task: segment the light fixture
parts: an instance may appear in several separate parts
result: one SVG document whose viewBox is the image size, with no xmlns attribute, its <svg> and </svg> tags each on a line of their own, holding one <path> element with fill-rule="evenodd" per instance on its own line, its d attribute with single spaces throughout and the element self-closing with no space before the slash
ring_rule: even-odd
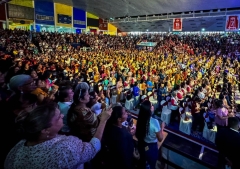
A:
<svg viewBox="0 0 240 169">
<path fill-rule="evenodd" d="M 202 28 L 202 31 L 205 31 L 205 28 Z"/>
</svg>

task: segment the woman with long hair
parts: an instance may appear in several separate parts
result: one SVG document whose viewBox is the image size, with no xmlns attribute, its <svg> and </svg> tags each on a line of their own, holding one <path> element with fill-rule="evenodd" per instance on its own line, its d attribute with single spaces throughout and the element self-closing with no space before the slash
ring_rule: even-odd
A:
<svg viewBox="0 0 240 169">
<path fill-rule="evenodd" d="M 146 165 L 146 161 L 149 165 L 151 169 L 155 169 L 155 167 L 158 157 L 158 146 L 157 141 L 161 142 L 163 139 L 163 130 L 165 126 L 165 124 L 163 121 L 160 128 L 159 121 L 156 119 L 152 118 L 152 113 L 154 110 L 154 108 L 150 101 L 146 100 L 141 104 L 137 122 L 136 129 L 136 136 L 138 140 L 139 149 L 140 157 L 140 168 L 144 168 L 145 169 Z"/>
</svg>

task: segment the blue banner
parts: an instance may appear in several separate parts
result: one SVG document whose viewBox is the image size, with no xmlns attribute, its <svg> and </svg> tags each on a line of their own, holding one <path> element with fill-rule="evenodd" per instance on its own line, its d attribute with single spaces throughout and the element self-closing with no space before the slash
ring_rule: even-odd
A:
<svg viewBox="0 0 240 169">
<path fill-rule="evenodd" d="M 35 0 L 34 2 L 35 16 L 35 20 L 36 24 L 43 24 L 50 25 L 54 25 L 54 3 L 52 2 L 41 1 L 37 1 Z"/>
<path fill-rule="evenodd" d="M 86 12 L 84 11 L 73 7 L 73 27 L 80 28 L 84 28 L 85 30 L 86 26 Z"/>
<path fill-rule="evenodd" d="M 72 17 L 67 15 L 59 14 L 58 15 L 58 23 L 69 24 L 73 23 L 72 22 Z"/>
</svg>

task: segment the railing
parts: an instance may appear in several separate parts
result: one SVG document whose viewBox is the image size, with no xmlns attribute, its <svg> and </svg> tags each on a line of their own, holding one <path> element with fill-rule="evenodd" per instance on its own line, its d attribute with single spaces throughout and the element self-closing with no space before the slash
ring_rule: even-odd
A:
<svg viewBox="0 0 240 169">
<path fill-rule="evenodd" d="M 168 132 L 168 135 L 162 145 L 162 155 L 166 165 L 173 167 L 171 168 L 175 168 L 192 169 L 190 168 L 199 169 L 217 169 L 218 153 L 218 151 L 206 145 L 204 145 L 198 142 L 188 138 L 182 135 L 171 131 L 172 130 L 165 129 L 164 131 Z"/>
<path fill-rule="evenodd" d="M 235 14 L 240 14 L 240 10 L 230 10 L 226 9 L 225 11 L 221 11 L 211 12 L 213 11 L 207 12 L 202 12 L 204 11 L 198 12 L 194 11 L 187 13 L 176 14 L 172 13 L 162 14 L 150 16 L 132 17 L 120 18 L 104 20 L 104 22 L 113 23 L 130 22 L 136 22 L 151 21 L 164 20 L 168 20 L 174 18 L 184 18 L 182 19 L 193 18 L 212 17 L 225 16 Z"/>
</svg>

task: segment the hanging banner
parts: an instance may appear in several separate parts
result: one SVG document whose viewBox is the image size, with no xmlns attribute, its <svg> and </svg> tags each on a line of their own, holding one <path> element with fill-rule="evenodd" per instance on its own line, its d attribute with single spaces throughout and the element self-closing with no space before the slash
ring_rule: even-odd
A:
<svg viewBox="0 0 240 169">
<path fill-rule="evenodd" d="M 54 4 L 52 2 L 40 1 L 34 1 L 35 16 L 35 20 L 36 24 L 55 25 L 54 24 Z"/>
<path fill-rule="evenodd" d="M 173 21 L 173 31 L 182 31 L 182 18 L 174 18 Z"/>
<path fill-rule="evenodd" d="M 6 15 L 5 8 L 6 10 L 5 5 L 4 3 L 3 3 L 1 4 L 0 5 L 0 20 L 5 21 L 6 21 Z"/>
<path fill-rule="evenodd" d="M 32 0 L 27 0 L 29 1 L 25 0 L 12 0 L 8 3 L 11 4 L 17 5 L 21 6 L 33 8 L 33 4 Z"/>
<path fill-rule="evenodd" d="M 109 23 L 108 24 L 108 34 L 111 35 L 117 35 L 117 27 Z"/>
<path fill-rule="evenodd" d="M 10 4 L 8 4 L 8 17 L 11 18 L 17 18 L 21 19 L 34 20 L 34 9 L 32 8 L 16 5 Z"/>
<path fill-rule="evenodd" d="M 104 23 L 103 19 L 99 18 L 99 29 L 102 30 L 108 30 L 108 23 Z"/>
<path fill-rule="evenodd" d="M 233 15 L 235 16 L 226 16 L 226 22 L 225 31 L 238 31 L 239 29 L 239 16 L 237 15 Z"/>
<path fill-rule="evenodd" d="M 59 14 L 58 15 L 58 23 L 69 24 L 73 23 L 72 22 L 72 17 L 67 15 Z"/>
<path fill-rule="evenodd" d="M 57 3 L 55 3 L 55 16 L 56 26 L 71 27 L 72 27 L 72 7 L 70 6 Z"/>
<path fill-rule="evenodd" d="M 98 19 L 99 19 L 99 17 L 95 15 L 88 12 L 87 13 L 87 18 Z"/>
<path fill-rule="evenodd" d="M 73 8 L 73 27 L 79 28 L 83 28 L 86 29 L 86 12 L 82 10 L 75 8 Z"/>
</svg>

